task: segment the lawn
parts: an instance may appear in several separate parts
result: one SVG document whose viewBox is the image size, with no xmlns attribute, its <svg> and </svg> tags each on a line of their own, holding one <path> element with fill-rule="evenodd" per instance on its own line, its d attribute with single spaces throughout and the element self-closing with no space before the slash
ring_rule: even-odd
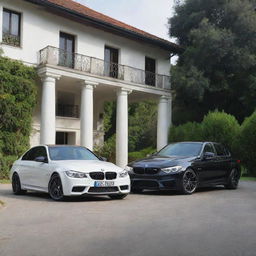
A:
<svg viewBox="0 0 256 256">
<path fill-rule="evenodd" d="M 242 179 L 240 180 L 245 181 L 256 181 L 256 177 L 247 177 L 245 176 L 240 178 Z"/>
</svg>

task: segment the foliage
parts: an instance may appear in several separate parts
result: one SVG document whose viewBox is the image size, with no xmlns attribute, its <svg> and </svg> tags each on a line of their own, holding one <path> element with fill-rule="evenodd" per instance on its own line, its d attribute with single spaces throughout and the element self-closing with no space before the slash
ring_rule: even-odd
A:
<svg viewBox="0 0 256 256">
<path fill-rule="evenodd" d="M 256 110 L 251 116 L 245 119 L 241 126 L 241 130 L 239 138 L 239 151 L 242 159 L 241 159 L 243 164 L 247 167 L 246 169 L 248 170 L 247 173 L 256 176 Z"/>
<path fill-rule="evenodd" d="M 210 141 L 219 142 L 225 145 L 234 153 L 236 153 L 235 144 L 237 138 L 239 133 L 240 127 L 239 123 L 238 122 L 235 117 L 224 112 L 220 112 L 216 111 L 214 112 L 209 112 L 207 116 L 205 116 L 202 123 L 201 122 L 202 128 L 202 139 L 206 141 Z"/>
<path fill-rule="evenodd" d="M 29 138 L 31 130 L 32 114 L 36 101 L 36 85 L 35 81 L 36 77 L 36 72 L 34 68 L 26 66 L 18 61 L 14 61 L 4 57 L 0 57 L 0 162 L 0 173 L 1 178 L 5 177 L 8 173 L 11 162 L 29 147 Z"/>
<path fill-rule="evenodd" d="M 134 103 L 130 105 L 129 116 L 129 152 L 136 151 L 149 147 L 156 147 L 156 138 L 157 116 L 157 104 L 153 101 L 148 101 L 146 102 Z"/>
<path fill-rule="evenodd" d="M 104 143 L 103 147 L 97 150 L 94 150 L 95 153 L 100 156 L 103 157 L 107 158 L 107 160 L 111 162 L 115 162 L 116 154 L 115 152 L 116 148 L 116 137 L 114 134 L 113 136 L 107 139 Z"/>
<path fill-rule="evenodd" d="M 170 142 L 189 141 L 198 141 L 202 140 L 202 128 L 200 124 L 195 122 L 188 122 L 188 123 L 181 125 L 177 126 L 173 126 L 170 128 L 169 139 Z"/>
<path fill-rule="evenodd" d="M 203 116 L 210 110 L 219 109 L 232 114 L 240 121 L 253 112 L 256 106 L 255 100 L 256 96 L 256 24 L 255 0 L 207 0 L 185 0 L 180 2 L 176 5 L 174 16 L 169 20 L 170 26 L 170 36 L 177 38 L 179 44 L 184 47 L 184 52 L 180 54 L 177 66 L 172 68 L 171 72 L 173 77 L 172 84 L 175 91 L 174 107 L 174 122 L 178 124 L 188 121 L 202 121 Z M 178 114 L 186 111 L 189 114 L 187 120 Z"/>
<path fill-rule="evenodd" d="M 133 161 L 147 157 L 147 155 L 154 154 L 152 153 L 156 152 L 156 149 L 152 148 L 153 147 L 150 147 L 146 148 L 136 152 L 130 152 L 128 156 L 129 160 L 129 162 Z"/>
</svg>

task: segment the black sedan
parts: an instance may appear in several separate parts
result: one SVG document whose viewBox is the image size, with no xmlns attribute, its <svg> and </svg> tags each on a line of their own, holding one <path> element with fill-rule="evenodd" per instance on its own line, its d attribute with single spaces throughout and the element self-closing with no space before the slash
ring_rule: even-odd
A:
<svg viewBox="0 0 256 256">
<path fill-rule="evenodd" d="M 218 143 L 208 142 L 180 142 L 168 145 L 158 152 L 149 157 L 128 164 L 127 169 L 129 172 L 132 184 L 132 191 L 136 193 L 142 192 L 144 190 L 177 190 L 185 194 L 192 194 L 198 187 L 207 186 L 223 185 L 229 189 L 236 189 L 239 182 L 241 172 L 239 162 L 234 160 L 228 150 L 222 145 Z"/>
</svg>

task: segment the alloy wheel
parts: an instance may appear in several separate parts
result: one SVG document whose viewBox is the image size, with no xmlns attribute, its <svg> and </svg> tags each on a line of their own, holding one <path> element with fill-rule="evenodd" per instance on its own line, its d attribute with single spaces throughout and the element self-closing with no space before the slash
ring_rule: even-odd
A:
<svg viewBox="0 0 256 256">
<path fill-rule="evenodd" d="M 49 188 L 49 193 L 52 199 L 56 200 L 57 201 L 63 199 L 63 191 L 60 177 L 56 175 L 52 177 L 50 181 Z"/>
<path fill-rule="evenodd" d="M 194 171 L 189 169 L 190 170 L 185 171 L 184 175 L 183 176 L 183 186 L 184 192 L 188 194 L 192 194 L 196 189 L 197 188 L 198 180 L 196 175 Z"/>
</svg>

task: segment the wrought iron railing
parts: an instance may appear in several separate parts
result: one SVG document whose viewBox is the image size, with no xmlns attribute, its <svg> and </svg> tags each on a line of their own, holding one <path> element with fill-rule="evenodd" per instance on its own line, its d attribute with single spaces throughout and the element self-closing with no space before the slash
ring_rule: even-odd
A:
<svg viewBox="0 0 256 256">
<path fill-rule="evenodd" d="M 43 65 L 47 64 L 61 66 L 71 68 L 77 70 L 95 75 L 115 78 L 121 80 L 138 84 L 153 86 L 158 88 L 167 89 L 171 89 L 170 78 L 169 76 L 153 73 L 143 70 L 132 67 L 104 61 L 104 60 L 75 53 L 67 52 L 57 48 L 51 46 L 47 46 L 47 47 L 39 51 L 39 65 Z"/>
<path fill-rule="evenodd" d="M 13 35 L 9 33 L 5 33 L 4 31 L 2 38 L 2 42 L 5 44 L 18 47 L 20 46 L 20 36 Z"/>
<path fill-rule="evenodd" d="M 79 118 L 79 107 L 76 105 L 70 105 L 58 104 L 56 107 L 56 115 L 62 117 L 68 117 Z"/>
</svg>

